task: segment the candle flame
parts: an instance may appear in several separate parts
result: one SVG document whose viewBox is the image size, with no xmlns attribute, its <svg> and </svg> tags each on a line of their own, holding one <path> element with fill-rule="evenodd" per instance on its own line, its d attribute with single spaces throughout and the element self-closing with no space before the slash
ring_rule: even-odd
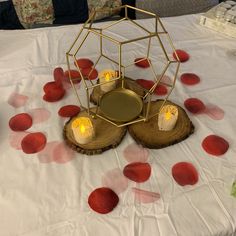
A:
<svg viewBox="0 0 236 236">
<path fill-rule="evenodd" d="M 170 111 L 167 111 L 165 114 L 165 118 L 166 120 L 170 120 L 172 115 Z"/>
<path fill-rule="evenodd" d="M 110 76 L 109 73 L 106 73 L 105 76 L 105 80 L 108 81 L 110 80 Z"/>
<path fill-rule="evenodd" d="M 81 133 L 85 133 L 86 130 L 84 125 L 80 125 L 80 129 Z"/>
</svg>

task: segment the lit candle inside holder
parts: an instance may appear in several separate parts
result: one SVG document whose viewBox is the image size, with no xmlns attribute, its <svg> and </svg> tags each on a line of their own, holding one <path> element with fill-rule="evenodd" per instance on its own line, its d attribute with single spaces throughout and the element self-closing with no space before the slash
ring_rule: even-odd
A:
<svg viewBox="0 0 236 236">
<path fill-rule="evenodd" d="M 75 139 L 77 143 L 82 144 L 86 144 L 90 142 L 94 138 L 95 134 L 94 130 L 93 125 L 90 119 L 86 117 L 78 117 L 80 118 L 76 118 L 72 123 L 71 126 L 73 133 Z"/>
<path fill-rule="evenodd" d="M 103 92 L 108 92 L 114 89 L 115 89 L 116 85 L 116 81 L 110 81 L 115 78 L 116 78 L 116 71 L 115 71 L 111 69 L 107 69 L 102 71 L 101 71 L 98 76 L 99 77 L 100 87 Z M 108 82 L 104 84 L 100 84 L 103 83 L 106 82 Z"/>
<path fill-rule="evenodd" d="M 167 105 L 163 106 L 158 116 L 158 124 L 159 130 L 168 131 L 172 130 L 175 126 L 178 118 L 178 110 L 176 106 L 170 105 Z"/>
</svg>

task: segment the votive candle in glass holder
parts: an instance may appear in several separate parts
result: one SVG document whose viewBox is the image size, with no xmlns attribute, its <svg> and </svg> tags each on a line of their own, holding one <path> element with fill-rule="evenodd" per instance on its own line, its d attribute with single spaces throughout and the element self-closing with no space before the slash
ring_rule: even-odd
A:
<svg viewBox="0 0 236 236">
<path fill-rule="evenodd" d="M 107 70 L 103 70 L 99 73 L 98 78 L 99 76 L 100 89 L 104 92 L 108 92 L 114 89 L 115 89 L 116 85 L 116 81 L 110 81 L 118 76 L 116 76 L 117 72 L 115 70 L 109 69 L 105 69 Z"/>
</svg>

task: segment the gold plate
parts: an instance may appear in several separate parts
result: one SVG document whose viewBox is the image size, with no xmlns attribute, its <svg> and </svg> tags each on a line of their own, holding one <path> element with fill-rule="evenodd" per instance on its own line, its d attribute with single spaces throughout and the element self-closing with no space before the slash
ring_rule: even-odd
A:
<svg viewBox="0 0 236 236">
<path fill-rule="evenodd" d="M 136 118 L 141 112 L 143 107 L 143 103 L 141 98 L 134 92 L 131 90 L 122 88 L 118 88 L 107 93 L 102 96 L 100 102 L 100 108 L 103 114 L 109 119 L 113 121 L 120 122 L 127 122 L 132 120 Z"/>
</svg>

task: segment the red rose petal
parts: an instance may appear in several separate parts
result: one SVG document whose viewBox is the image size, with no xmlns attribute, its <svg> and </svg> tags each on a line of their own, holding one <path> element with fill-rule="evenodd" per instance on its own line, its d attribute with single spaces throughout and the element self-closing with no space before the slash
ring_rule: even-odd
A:
<svg viewBox="0 0 236 236">
<path fill-rule="evenodd" d="M 131 163 L 134 162 L 146 162 L 148 159 L 149 153 L 148 149 L 144 148 L 140 145 L 135 144 L 137 143 L 133 143 L 129 145 L 128 145 L 124 150 L 123 154 L 126 160 Z"/>
<path fill-rule="evenodd" d="M 17 150 L 21 150 L 22 149 L 21 144 L 21 142 L 25 136 L 29 134 L 29 132 L 11 132 L 9 138 L 9 140 L 10 146 Z"/>
<path fill-rule="evenodd" d="M 56 67 L 58 68 L 55 68 L 53 73 L 55 82 L 60 85 L 62 82 L 64 78 L 64 72 L 62 68 L 60 67 Z"/>
<path fill-rule="evenodd" d="M 8 104 L 14 107 L 14 108 L 18 108 L 24 106 L 29 98 L 27 98 L 29 97 L 21 94 L 16 93 L 12 93 L 9 98 L 8 100 Z"/>
<path fill-rule="evenodd" d="M 71 78 L 74 84 L 79 83 L 81 80 L 81 76 L 79 72 L 80 71 L 74 70 L 70 70 Z M 70 83 L 69 76 L 69 72 L 67 69 L 64 74 L 66 79 L 64 80 L 69 83 Z"/>
<path fill-rule="evenodd" d="M 22 150 L 27 154 L 31 154 L 36 153 L 40 151 L 45 147 L 46 143 L 46 138 L 44 134 L 40 132 L 35 132 L 37 133 L 31 133 L 25 136 L 22 141 L 21 144 Z"/>
<path fill-rule="evenodd" d="M 158 84 L 154 91 L 155 94 L 161 96 L 166 95 L 168 92 L 168 90 L 166 86 L 162 85 L 159 84 L 159 86 Z"/>
<path fill-rule="evenodd" d="M 78 67 L 82 69 L 83 68 L 91 68 L 92 67 L 94 63 L 89 59 L 85 58 L 81 58 L 77 60 L 76 59 Z M 76 62 L 75 65 L 76 67 Z"/>
<path fill-rule="evenodd" d="M 71 117 L 77 115 L 80 111 L 80 107 L 75 105 L 68 105 L 61 107 L 58 112 L 58 115 L 62 117 Z"/>
<path fill-rule="evenodd" d="M 199 76 L 193 73 L 185 73 L 181 75 L 180 78 L 181 82 L 186 85 L 194 85 L 199 83 L 200 81 L 200 80 Z"/>
<path fill-rule="evenodd" d="M 136 66 L 143 68 L 147 68 L 151 66 L 150 65 L 148 59 L 144 58 L 136 58 L 134 61 Z"/>
<path fill-rule="evenodd" d="M 206 108 L 203 102 L 200 100 L 196 98 L 190 98 L 186 100 L 185 99 L 184 105 L 188 111 L 192 113 L 197 114 L 204 112 L 204 111 Z"/>
<path fill-rule="evenodd" d="M 9 121 L 9 127 L 14 131 L 24 131 L 28 129 L 32 126 L 32 118 L 29 114 L 25 113 L 22 113 L 18 114 L 12 117 Z"/>
<path fill-rule="evenodd" d="M 215 135 L 209 135 L 203 140 L 202 145 L 203 149 L 209 154 L 213 155 L 218 156 L 222 155 L 226 153 L 229 147 L 229 143 L 226 140 L 219 136 Z"/>
<path fill-rule="evenodd" d="M 150 164 L 146 163 L 137 162 L 133 163 L 126 165 L 123 171 L 123 174 L 128 178 L 136 182 L 141 183 L 139 182 L 144 182 L 149 179 L 149 178 L 151 174 L 151 168 Z"/>
<path fill-rule="evenodd" d="M 176 53 L 178 55 L 180 62 L 184 62 L 188 61 L 190 57 L 188 53 L 183 50 L 177 49 L 176 51 L 175 49 L 176 55 L 173 51 L 173 56 L 175 60 L 177 60 Z"/>
<path fill-rule="evenodd" d="M 115 192 L 108 188 L 104 187 L 100 188 L 98 188 L 93 191 L 89 196 L 88 201 L 89 206 L 95 211 L 102 214 L 106 214 L 112 211 L 117 205 L 119 201 L 119 198 Z"/>
<path fill-rule="evenodd" d="M 46 83 L 43 88 L 44 92 L 47 93 L 53 90 L 62 89 L 63 89 L 62 85 L 57 83 L 53 81 Z"/>
<path fill-rule="evenodd" d="M 63 89 L 53 89 L 55 90 L 51 90 L 46 93 L 43 97 L 44 100 L 48 102 L 55 102 L 60 100 L 64 97 L 65 93 L 65 90 Z"/>
<path fill-rule="evenodd" d="M 142 87 L 148 90 L 151 89 L 154 84 L 154 81 L 142 79 L 137 79 L 136 82 Z"/>
<path fill-rule="evenodd" d="M 178 184 L 182 186 L 189 185 L 193 185 L 197 183 L 198 181 L 198 173 L 196 169 L 191 163 L 185 162 L 180 162 L 176 164 L 172 167 L 172 175 L 175 180 Z"/>
<path fill-rule="evenodd" d="M 128 179 L 124 176 L 122 172 L 119 168 L 115 168 L 105 173 L 105 174 L 102 178 L 102 182 L 103 186 L 107 187 L 113 190 L 114 191 L 118 194 L 125 191 L 127 189 L 128 185 Z"/>
<path fill-rule="evenodd" d="M 152 203 L 158 200 L 159 198 L 160 200 L 160 194 L 155 192 L 152 192 L 144 190 L 137 188 L 132 188 L 132 190 L 135 195 L 135 200 L 142 203 Z"/>
<path fill-rule="evenodd" d="M 90 80 L 94 80 L 98 77 L 98 73 L 96 69 L 92 68 L 83 68 L 81 71 L 84 77 Z"/>
</svg>

